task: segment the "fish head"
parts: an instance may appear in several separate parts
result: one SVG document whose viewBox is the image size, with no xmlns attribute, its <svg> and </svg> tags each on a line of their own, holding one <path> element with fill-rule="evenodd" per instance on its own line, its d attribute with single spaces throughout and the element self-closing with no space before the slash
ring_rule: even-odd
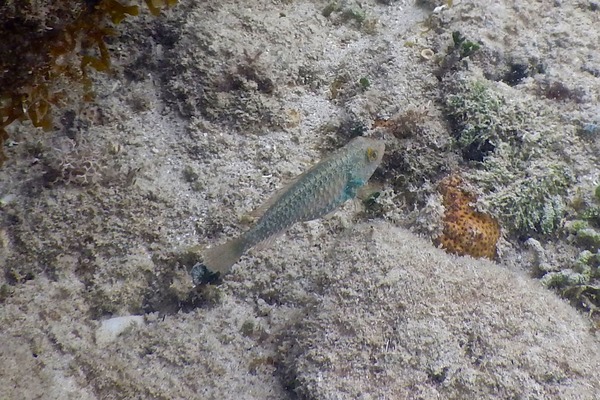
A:
<svg viewBox="0 0 600 400">
<path fill-rule="evenodd" d="M 362 137 L 356 137 L 353 144 L 355 147 L 355 156 L 353 169 L 355 169 L 355 177 L 365 182 L 370 178 L 381 162 L 385 149 L 385 141 L 372 138 Z"/>
</svg>

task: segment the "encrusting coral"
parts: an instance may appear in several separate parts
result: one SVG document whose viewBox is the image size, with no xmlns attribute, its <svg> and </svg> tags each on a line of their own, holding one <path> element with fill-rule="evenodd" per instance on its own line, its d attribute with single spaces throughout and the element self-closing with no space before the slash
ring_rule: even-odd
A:
<svg viewBox="0 0 600 400">
<path fill-rule="evenodd" d="M 489 215 L 476 211 L 472 205 L 477 198 L 462 188 L 462 180 L 459 176 L 451 175 L 443 180 L 440 184 L 440 191 L 443 197 L 443 204 L 445 209 L 443 233 L 436 240 L 437 244 L 444 248 L 447 252 L 459 255 L 469 255 L 476 258 L 483 258 L 494 259 L 496 255 L 496 245 L 500 235 L 500 227 L 497 221 Z"/>
</svg>

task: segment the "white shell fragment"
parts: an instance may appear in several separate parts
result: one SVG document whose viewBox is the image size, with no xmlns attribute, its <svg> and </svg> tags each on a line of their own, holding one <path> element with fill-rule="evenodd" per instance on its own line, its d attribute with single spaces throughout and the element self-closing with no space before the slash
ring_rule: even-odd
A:
<svg viewBox="0 0 600 400">
<path fill-rule="evenodd" d="M 118 336 L 129 328 L 140 326 L 145 324 L 144 316 L 138 315 L 131 316 L 124 316 L 112 318 L 102 321 L 100 326 L 96 332 L 96 343 L 100 346 L 105 345 L 115 340 Z"/>
<path fill-rule="evenodd" d="M 422 58 L 426 60 L 430 60 L 433 58 L 435 54 L 433 50 L 431 49 L 423 49 L 420 54 Z"/>
</svg>

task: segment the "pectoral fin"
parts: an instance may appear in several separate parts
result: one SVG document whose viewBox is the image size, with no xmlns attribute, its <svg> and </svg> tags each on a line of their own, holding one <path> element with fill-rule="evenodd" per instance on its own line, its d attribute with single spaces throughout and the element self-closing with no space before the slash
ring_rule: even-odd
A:
<svg viewBox="0 0 600 400">
<path fill-rule="evenodd" d="M 359 178 L 349 177 L 349 178 L 344 189 L 344 200 L 346 200 L 351 199 L 356 197 L 359 189 L 365 184 L 365 181 Z"/>
<path fill-rule="evenodd" d="M 379 192 L 383 191 L 383 185 L 380 183 L 376 183 L 370 182 L 365 185 L 359 188 L 356 197 L 363 202 L 369 200 L 374 195 Z"/>
</svg>

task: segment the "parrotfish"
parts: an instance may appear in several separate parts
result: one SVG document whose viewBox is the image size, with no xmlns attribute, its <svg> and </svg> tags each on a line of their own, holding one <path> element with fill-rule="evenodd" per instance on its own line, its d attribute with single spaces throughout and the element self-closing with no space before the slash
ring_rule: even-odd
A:
<svg viewBox="0 0 600 400">
<path fill-rule="evenodd" d="M 346 201 L 355 197 L 360 188 L 364 186 L 382 160 L 385 148 L 384 141 L 365 137 L 357 137 L 297 177 L 285 187 L 277 192 L 255 212 L 261 215 L 253 226 L 243 234 L 223 244 L 207 249 L 203 255 L 202 263 L 196 264 L 191 273 L 195 283 L 201 282 L 207 273 L 227 273 L 246 251 L 256 245 L 270 240 L 286 230 L 297 222 L 314 220 L 332 212 Z"/>
</svg>

